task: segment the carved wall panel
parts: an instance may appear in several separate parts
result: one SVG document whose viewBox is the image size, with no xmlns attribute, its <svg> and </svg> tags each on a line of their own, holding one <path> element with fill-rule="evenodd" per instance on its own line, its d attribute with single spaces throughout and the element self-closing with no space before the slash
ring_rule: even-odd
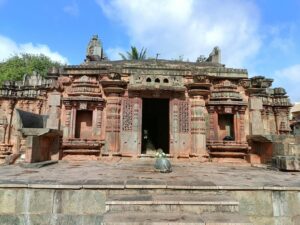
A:
<svg viewBox="0 0 300 225">
<path fill-rule="evenodd" d="M 132 131 L 133 119 L 133 100 L 128 98 L 124 99 L 123 98 L 122 105 L 122 131 Z"/>
<path fill-rule="evenodd" d="M 135 156 L 139 154 L 141 154 L 141 140 L 142 122 L 141 124 L 142 118 L 142 99 L 140 98 L 134 97 L 136 98 L 123 98 L 122 100 L 121 121 L 122 125 L 121 136 L 121 147 L 120 145 L 122 155 L 130 155 Z"/>
<path fill-rule="evenodd" d="M 170 136 L 170 153 L 176 157 L 176 156 L 180 156 L 184 157 L 189 156 L 191 150 L 190 147 L 190 123 L 189 125 L 190 119 L 190 115 L 189 104 L 188 100 L 171 99 L 170 104 Z"/>
<path fill-rule="evenodd" d="M 179 128 L 179 132 L 182 133 L 188 133 L 189 131 L 189 103 L 185 101 L 179 101 L 178 104 L 178 110 Z"/>
</svg>

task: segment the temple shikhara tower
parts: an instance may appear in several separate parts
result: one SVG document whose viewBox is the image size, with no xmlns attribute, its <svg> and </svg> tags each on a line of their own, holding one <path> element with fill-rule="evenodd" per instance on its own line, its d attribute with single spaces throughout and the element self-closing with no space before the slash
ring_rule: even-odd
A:
<svg viewBox="0 0 300 225">
<path fill-rule="evenodd" d="M 271 88 L 273 80 L 260 76 L 249 77 L 246 69 L 227 68 L 221 61 L 221 51 L 217 46 L 207 58 L 200 58 L 195 62 L 187 62 L 159 59 L 110 61 L 104 56 L 103 46 L 97 36 L 93 36 L 88 45 L 85 61 L 79 65 L 72 65 L 51 69 L 45 78 L 35 73 L 24 77 L 22 81 L 5 81 L 0 90 L 0 157 L 12 160 L 19 158 L 29 162 L 57 159 L 73 160 L 78 159 L 97 159 L 101 157 L 142 157 L 153 156 L 157 149 L 162 149 L 169 157 L 180 158 L 192 158 L 215 161 L 226 161 L 227 158 L 245 162 L 266 163 L 271 161 L 275 151 L 274 144 L 279 137 L 289 137 L 290 130 L 289 121 L 289 110 L 292 106 L 284 88 Z"/>
</svg>

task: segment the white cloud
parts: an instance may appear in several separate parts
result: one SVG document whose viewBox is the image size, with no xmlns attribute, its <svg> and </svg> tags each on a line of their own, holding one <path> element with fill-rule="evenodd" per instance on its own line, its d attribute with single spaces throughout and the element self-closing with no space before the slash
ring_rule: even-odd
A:
<svg viewBox="0 0 300 225">
<path fill-rule="evenodd" d="M 0 35 L 0 62 L 16 54 L 26 53 L 35 54 L 43 54 L 47 56 L 53 60 L 59 62 L 68 64 L 68 59 L 57 52 L 53 52 L 47 45 L 41 44 L 35 44 L 29 43 L 19 44 L 7 37 Z"/>
<path fill-rule="evenodd" d="M 299 102 L 300 100 L 299 90 L 300 84 L 300 64 L 296 64 L 280 70 L 277 70 L 274 74 L 275 81 L 274 84 L 276 85 L 283 86 L 286 90 L 288 94 L 293 102 Z"/>
<path fill-rule="evenodd" d="M 73 1 L 70 5 L 65 6 L 63 9 L 63 11 L 72 16 L 78 16 L 79 14 L 79 8 L 77 2 Z"/>
<path fill-rule="evenodd" d="M 295 24 L 291 23 L 287 23 L 283 24 L 277 24 L 266 29 L 268 34 L 267 34 L 270 40 L 269 43 L 271 48 L 273 48 L 282 52 L 283 53 L 288 54 L 292 51 L 291 50 L 295 48 L 295 45 L 294 34 L 296 30 L 297 29 Z"/>
<path fill-rule="evenodd" d="M 118 47 L 114 48 L 107 48 L 109 49 L 105 50 L 105 54 L 107 55 L 110 60 L 120 60 L 121 58 L 119 54 L 120 53 L 125 53 L 126 51 L 125 49 Z"/>
<path fill-rule="evenodd" d="M 220 1 L 216 0 L 205 1 L 201 0 L 115 0 L 108 1 L 101 0 L 96 0 L 99 5 L 108 18 L 121 23 L 125 28 L 132 44 L 140 48 L 145 47 L 154 55 L 159 52 L 162 58 L 177 58 L 181 55 L 194 61 L 199 55 L 208 55 L 215 46 L 219 46 L 222 51 L 223 62 L 231 66 L 243 66 L 245 61 L 251 57 L 255 56 L 261 45 L 261 38 L 258 31 L 259 21 L 259 14 L 254 4 L 249 1 L 233 0 Z"/>
</svg>

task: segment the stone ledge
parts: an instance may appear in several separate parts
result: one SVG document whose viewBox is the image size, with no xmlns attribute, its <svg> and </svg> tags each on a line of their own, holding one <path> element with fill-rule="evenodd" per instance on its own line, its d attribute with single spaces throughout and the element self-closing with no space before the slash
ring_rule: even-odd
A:
<svg viewBox="0 0 300 225">
<path fill-rule="evenodd" d="M 249 187 L 247 186 L 187 186 L 179 185 L 181 186 L 173 185 L 133 185 L 129 185 L 129 187 L 124 185 L 107 185 L 95 184 L 87 185 L 89 184 L 84 185 L 68 184 L 17 184 L 8 183 L 0 183 L 0 188 L 4 189 L 5 188 L 17 188 L 40 189 L 59 189 L 74 190 L 97 189 L 101 190 L 106 189 L 108 190 L 113 189 L 121 189 L 119 190 L 128 189 L 126 190 L 135 189 L 155 189 L 178 190 L 229 190 L 240 191 L 238 190 L 245 191 L 261 190 L 280 191 L 300 191 L 300 187 L 272 186 Z"/>
</svg>

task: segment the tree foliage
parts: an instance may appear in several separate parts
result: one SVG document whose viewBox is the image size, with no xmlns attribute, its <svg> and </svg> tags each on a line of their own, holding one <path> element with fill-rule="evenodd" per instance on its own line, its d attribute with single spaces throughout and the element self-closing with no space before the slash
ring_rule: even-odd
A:
<svg viewBox="0 0 300 225">
<path fill-rule="evenodd" d="M 44 76 L 46 75 L 48 70 L 54 66 L 58 67 L 63 65 L 59 63 L 52 60 L 48 57 L 44 55 L 20 54 L 22 55 L 16 55 L 10 58 L 3 62 L 0 62 L 0 83 L 1 83 L 5 80 L 21 80 L 25 74 L 32 74 L 33 70 Z"/>
<path fill-rule="evenodd" d="M 127 50 L 126 55 L 122 54 L 123 53 L 119 53 L 119 54 L 123 60 L 142 60 L 146 59 L 146 55 L 147 49 L 142 48 L 140 52 L 138 50 L 135 46 L 131 46 L 131 51 L 128 51 Z"/>
</svg>

